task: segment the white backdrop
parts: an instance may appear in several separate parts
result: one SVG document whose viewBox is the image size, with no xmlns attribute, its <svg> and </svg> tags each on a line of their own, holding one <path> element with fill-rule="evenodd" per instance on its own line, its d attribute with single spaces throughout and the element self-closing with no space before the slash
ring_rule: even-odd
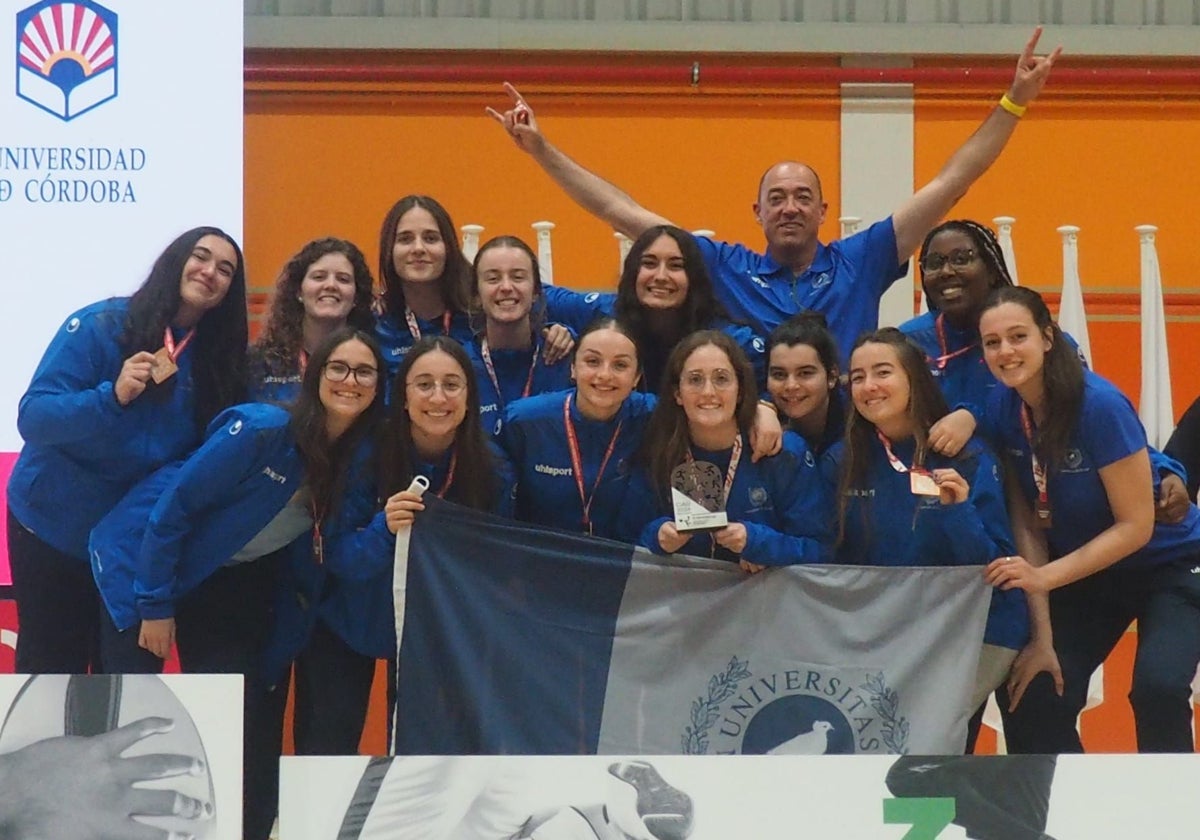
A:
<svg viewBox="0 0 1200 840">
<path fill-rule="evenodd" d="M 144 280 L 155 257 L 178 233 L 201 224 L 219 225 L 240 241 L 242 228 L 242 52 L 243 4 L 240 0 L 172 0 L 168 3 L 148 3 L 143 0 L 103 0 L 101 6 L 116 14 L 116 96 L 67 120 L 18 97 L 19 18 L 26 9 L 58 6 L 65 24 L 56 35 L 50 17 L 50 56 L 70 52 L 73 14 L 86 2 L 15 0 L 0 7 L 0 246 L 7 289 L 0 315 L 3 360 L 0 371 L 0 453 L 15 453 L 21 446 L 15 423 L 17 403 L 53 333 L 71 311 L 107 296 L 131 293 Z M 54 95 L 55 86 L 24 70 L 22 85 Z M 6 553 L 0 548 L 0 584 L 8 582 Z M 11 454 L 1 457 L 0 476 L 6 478 Z"/>
</svg>

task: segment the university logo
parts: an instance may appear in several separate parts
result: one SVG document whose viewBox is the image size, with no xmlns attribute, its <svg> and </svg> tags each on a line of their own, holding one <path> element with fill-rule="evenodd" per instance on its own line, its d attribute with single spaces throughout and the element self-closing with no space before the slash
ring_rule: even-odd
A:
<svg viewBox="0 0 1200 840">
<path fill-rule="evenodd" d="M 733 656 L 723 672 L 711 676 L 706 691 L 691 702 L 689 721 L 681 735 L 681 747 L 684 754 L 807 754 L 906 753 L 910 723 L 901 713 L 899 693 L 888 686 L 883 672 L 811 664 L 765 674 L 752 673 L 749 661 Z"/>
<path fill-rule="evenodd" d="M 17 13 L 16 30 L 17 96 L 68 122 L 117 96 L 117 14 L 90 0 L 67 2 L 60 0 L 44 0 Z"/>
</svg>

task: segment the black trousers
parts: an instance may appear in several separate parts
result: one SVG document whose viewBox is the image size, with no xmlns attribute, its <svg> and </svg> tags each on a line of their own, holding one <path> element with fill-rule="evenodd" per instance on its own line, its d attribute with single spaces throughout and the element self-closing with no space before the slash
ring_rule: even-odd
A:
<svg viewBox="0 0 1200 840">
<path fill-rule="evenodd" d="M 354 651 L 319 619 L 312 635 L 293 666 L 295 697 L 293 712 L 293 738 L 296 755 L 357 755 L 362 738 L 377 660 Z M 244 840 L 266 840 L 277 811 L 279 779 L 279 758 L 282 752 L 284 720 L 288 696 L 288 680 L 284 679 L 272 690 L 258 689 L 256 739 L 253 747 L 247 742 L 247 806 L 244 818 Z"/>
<path fill-rule="evenodd" d="M 20 523 L 10 509 L 7 515 L 7 541 L 19 626 L 15 662 L 16 672 L 28 674 L 83 674 L 101 669 L 99 652 L 101 603 L 89 562 L 59 551 L 39 538 Z"/>
</svg>

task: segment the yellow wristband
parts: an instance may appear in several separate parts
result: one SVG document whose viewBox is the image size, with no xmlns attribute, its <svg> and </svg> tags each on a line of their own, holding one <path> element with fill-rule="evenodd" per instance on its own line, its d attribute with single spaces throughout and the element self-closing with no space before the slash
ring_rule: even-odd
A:
<svg viewBox="0 0 1200 840">
<path fill-rule="evenodd" d="M 1028 106 L 1019 105 L 1012 101 L 1006 93 L 999 99 L 999 106 L 1004 110 L 1016 117 L 1021 118 L 1026 111 Z"/>
</svg>

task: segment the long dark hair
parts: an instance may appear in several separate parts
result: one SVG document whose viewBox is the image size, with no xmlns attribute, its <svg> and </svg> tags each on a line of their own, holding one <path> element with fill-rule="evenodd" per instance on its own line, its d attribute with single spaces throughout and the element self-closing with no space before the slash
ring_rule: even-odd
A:
<svg viewBox="0 0 1200 840">
<path fill-rule="evenodd" d="M 452 312 L 468 313 L 469 299 L 468 290 L 470 267 L 462 253 L 457 232 L 448 213 L 443 206 L 430 196 L 410 194 L 400 199 L 390 208 L 381 225 L 380 234 L 379 277 L 382 289 L 380 303 L 383 311 L 394 318 L 402 318 L 406 306 L 402 281 L 396 271 L 392 255 L 397 226 L 401 218 L 411 209 L 420 208 L 429 212 L 436 222 L 445 246 L 446 255 L 443 273 L 436 281 L 444 304 Z"/>
<path fill-rule="evenodd" d="M 180 234 L 156 259 L 146 280 L 131 297 L 122 335 L 119 344 L 126 357 L 140 351 L 156 352 L 163 344 L 164 331 L 169 328 L 181 305 L 181 282 L 184 269 L 198 241 L 208 235 L 217 236 L 229 243 L 236 253 L 237 261 L 229 287 L 222 301 L 200 318 L 190 350 L 193 355 L 191 378 L 195 394 L 194 421 L 201 430 L 220 410 L 244 400 L 246 384 L 246 350 L 248 337 L 244 256 L 236 240 L 217 227 L 200 226 Z M 177 385 L 177 376 L 160 384 L 148 383 L 143 399 L 166 399 Z"/>
<path fill-rule="evenodd" d="M 965 219 L 947 220 L 935 227 L 927 234 L 918 253 L 923 257 L 933 238 L 943 232 L 950 231 L 962 233 L 970 238 L 989 272 L 993 289 L 1015 285 L 1009 272 L 1003 253 L 996 236 L 990 228 L 973 220 Z M 921 275 L 922 289 L 925 289 L 925 271 L 919 258 L 917 264 Z M 926 292 L 926 300 L 931 311 L 937 311 L 936 306 L 929 302 L 929 297 Z"/>
<path fill-rule="evenodd" d="M 306 463 L 307 484 L 316 510 L 321 511 L 327 516 L 335 509 L 344 492 L 351 459 L 360 442 L 374 431 L 383 412 L 385 385 L 383 373 L 386 369 L 380 346 L 369 332 L 345 326 L 328 335 L 311 356 L 303 377 L 299 395 L 291 408 L 291 430 Z M 320 398 L 320 385 L 325 366 L 333 352 L 345 343 L 357 340 L 369 348 L 380 376 L 372 402 L 355 420 L 351 427 L 335 441 L 330 442 L 326 430 L 326 410 Z"/>
<path fill-rule="evenodd" d="M 1028 288 L 1012 286 L 998 288 L 990 294 L 982 309 L 982 313 L 1006 303 L 1018 304 L 1029 312 L 1040 336 L 1049 338 L 1051 345 L 1044 358 L 1042 373 L 1044 400 L 1044 419 L 1036 428 L 1033 441 L 1033 450 L 1049 471 L 1057 470 L 1069 447 L 1070 440 L 1081 414 L 1084 389 L 1084 369 L 1078 353 L 1070 346 L 1040 294 Z"/>
<path fill-rule="evenodd" d="M 614 307 L 615 314 L 629 325 L 639 346 L 650 346 L 663 341 L 647 322 L 646 309 L 638 299 L 636 285 L 643 253 L 662 236 L 668 236 L 677 243 L 683 258 L 685 273 L 688 279 L 687 296 L 679 311 L 680 331 L 670 340 L 713 326 L 714 321 L 721 320 L 730 321 L 729 316 L 716 298 L 712 281 L 701 252 L 692 234 L 673 225 L 656 225 L 646 230 L 634 241 L 626 258 L 618 285 Z"/>
<path fill-rule="evenodd" d="M 861 335 L 853 346 L 851 353 L 868 343 L 891 346 L 909 382 L 908 414 L 912 422 L 915 445 L 914 466 L 922 466 L 928 453 L 928 433 L 932 425 L 950 412 L 944 396 L 928 369 L 923 352 L 899 330 L 889 327 Z M 876 426 L 861 415 L 852 399 L 847 415 L 844 449 L 838 488 L 838 517 L 839 525 L 838 544 L 842 542 L 845 531 L 848 495 L 851 491 L 866 490 L 867 469 L 876 444 Z"/>
<path fill-rule="evenodd" d="M 483 311 L 479 291 L 479 267 L 481 259 L 488 251 L 498 248 L 512 248 L 523 252 L 530 260 L 533 283 L 533 297 L 529 316 L 531 329 L 535 337 L 540 332 L 545 320 L 545 300 L 537 256 L 530 246 L 518 237 L 510 235 L 500 235 L 487 240 L 478 250 L 471 266 L 470 304 L 472 309 L 472 328 L 476 334 L 484 334 L 486 327 L 486 316 Z"/>
<path fill-rule="evenodd" d="M 301 285 L 311 265 L 326 255 L 340 254 L 346 257 L 352 266 L 355 290 L 353 306 L 347 318 L 347 325 L 365 332 L 373 330 L 374 280 L 361 250 L 349 241 L 332 237 L 327 237 L 309 241 L 283 267 L 277 280 L 268 320 L 254 346 L 252 354 L 267 374 L 281 375 L 299 370 L 299 355 L 303 347 L 304 306 L 299 298 Z"/>
<path fill-rule="evenodd" d="M 684 461 L 691 442 L 687 417 L 676 399 L 684 366 L 692 353 L 705 346 L 714 346 L 726 354 L 737 378 L 738 395 L 734 416 L 739 432 L 746 435 L 754 424 L 758 397 L 754 371 L 744 352 L 730 336 L 720 330 L 701 330 L 692 333 L 679 342 L 669 356 L 656 406 L 649 421 L 637 457 L 637 462 L 646 467 L 652 487 L 663 503 L 669 498 L 671 472 Z"/>
<path fill-rule="evenodd" d="M 467 387 L 466 413 L 456 432 L 453 444 L 457 460 L 454 482 L 448 494 L 453 500 L 470 507 L 485 510 L 493 508 L 497 490 L 494 461 L 486 441 L 480 418 L 480 400 L 477 382 L 471 362 L 460 342 L 443 336 L 427 336 L 415 342 L 404 358 L 393 379 L 390 411 L 384 431 L 381 494 L 385 499 L 407 488 L 416 474 L 412 456 L 413 442 L 411 423 L 407 408 L 407 378 L 416 361 L 430 352 L 440 351 L 450 355 L 461 368 Z"/>
</svg>

